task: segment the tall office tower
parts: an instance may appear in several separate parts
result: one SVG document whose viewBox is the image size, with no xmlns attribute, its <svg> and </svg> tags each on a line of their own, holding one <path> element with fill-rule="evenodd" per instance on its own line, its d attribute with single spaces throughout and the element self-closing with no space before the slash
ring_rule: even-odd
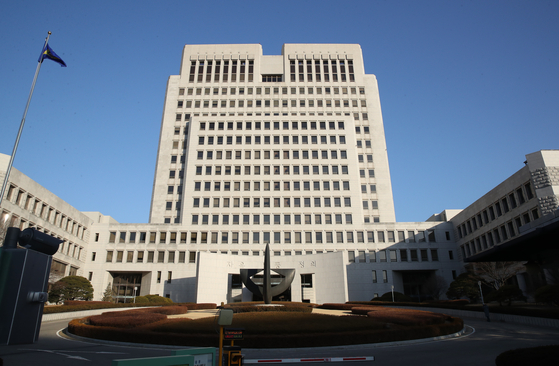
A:
<svg viewBox="0 0 559 366">
<path fill-rule="evenodd" d="M 328 230 L 360 226 L 369 223 L 392 223 L 395 218 L 387 152 L 376 76 L 365 74 L 360 45 L 351 44 L 284 44 L 281 55 L 263 55 L 261 45 L 242 44 L 238 45 L 188 45 L 184 47 L 180 75 L 170 76 L 167 86 L 151 204 L 150 224 L 175 223 L 183 226 L 208 225 L 212 229 L 199 234 L 211 236 L 200 240 L 215 243 L 339 243 L 331 237 L 344 233 Z M 247 225 L 245 231 L 234 231 L 232 225 Z"/>
</svg>

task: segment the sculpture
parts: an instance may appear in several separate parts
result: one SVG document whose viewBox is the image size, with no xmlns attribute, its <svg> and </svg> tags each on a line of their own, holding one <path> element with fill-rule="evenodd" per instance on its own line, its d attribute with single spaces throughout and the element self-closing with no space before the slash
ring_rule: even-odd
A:
<svg viewBox="0 0 559 366">
<path fill-rule="evenodd" d="M 246 287 L 248 289 L 254 294 L 262 296 L 265 304 L 271 304 L 272 298 L 282 293 L 290 287 L 295 275 L 295 269 L 275 269 L 274 271 L 284 277 L 280 284 L 272 287 L 271 282 L 270 253 L 269 245 L 267 243 L 264 258 L 263 283 L 261 287 L 252 281 L 251 277 L 256 274 L 262 271 L 261 269 L 240 269 L 241 280 Z"/>
</svg>

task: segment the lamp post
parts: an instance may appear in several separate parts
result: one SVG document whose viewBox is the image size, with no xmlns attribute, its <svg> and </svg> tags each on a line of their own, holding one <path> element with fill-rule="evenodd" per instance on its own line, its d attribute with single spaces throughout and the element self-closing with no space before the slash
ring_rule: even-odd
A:
<svg viewBox="0 0 559 366">
<path fill-rule="evenodd" d="M 138 287 L 136 285 L 134 288 L 134 303 L 135 303 L 137 292 Z"/>
<path fill-rule="evenodd" d="M 392 296 L 392 302 L 395 302 L 394 295 L 394 287 L 392 284 L 391 288 Z"/>
</svg>

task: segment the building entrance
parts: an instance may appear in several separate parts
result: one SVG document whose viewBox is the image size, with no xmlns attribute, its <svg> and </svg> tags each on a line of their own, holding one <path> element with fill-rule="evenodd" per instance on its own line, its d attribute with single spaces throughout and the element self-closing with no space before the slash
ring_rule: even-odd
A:
<svg viewBox="0 0 559 366">
<path fill-rule="evenodd" d="M 141 289 L 141 285 L 142 273 L 110 273 L 113 277 L 113 299 L 118 303 L 130 303 L 134 302 L 136 296 L 139 296 Z"/>
</svg>

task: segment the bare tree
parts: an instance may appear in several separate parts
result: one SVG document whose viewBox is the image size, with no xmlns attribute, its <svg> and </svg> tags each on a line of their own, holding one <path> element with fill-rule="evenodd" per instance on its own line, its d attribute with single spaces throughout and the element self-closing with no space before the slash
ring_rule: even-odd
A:
<svg viewBox="0 0 559 366">
<path fill-rule="evenodd" d="M 543 269 L 546 270 L 546 280 L 549 284 L 558 285 L 559 285 L 559 261 L 552 261 L 548 263 L 546 263 L 543 267 Z"/>
<path fill-rule="evenodd" d="M 507 280 L 513 277 L 524 269 L 524 265 L 523 262 L 504 261 L 502 262 L 476 262 L 474 265 L 474 273 L 478 276 L 485 282 L 497 290 L 501 287 L 506 284 Z"/>
<path fill-rule="evenodd" d="M 425 283 L 424 287 L 427 293 L 433 296 L 434 300 L 439 300 L 442 295 L 447 291 L 448 285 L 444 278 L 439 275 L 431 276 L 429 280 Z"/>
<path fill-rule="evenodd" d="M 8 219 L 8 214 L 5 214 L 5 217 L 4 215 L 0 216 L 0 244 L 3 245 L 7 230 L 9 226 Z"/>
</svg>

